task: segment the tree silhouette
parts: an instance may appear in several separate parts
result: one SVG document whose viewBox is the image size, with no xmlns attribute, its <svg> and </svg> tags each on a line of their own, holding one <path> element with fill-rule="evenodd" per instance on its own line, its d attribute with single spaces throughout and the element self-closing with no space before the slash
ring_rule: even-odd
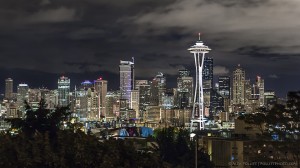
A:
<svg viewBox="0 0 300 168">
<path fill-rule="evenodd" d="M 56 109 L 54 110 L 48 109 L 47 110 L 45 101 L 42 98 L 39 104 L 38 109 L 34 110 L 28 103 L 29 102 L 25 102 L 25 107 L 26 111 L 25 116 L 24 118 L 10 119 L 6 119 L 7 121 L 11 123 L 12 127 L 13 128 L 17 129 L 29 136 L 33 135 L 37 132 L 42 133 L 49 132 L 50 136 L 54 136 L 58 130 L 62 127 L 63 122 L 66 121 L 71 112 L 69 112 L 69 107 L 56 107 Z"/>
<path fill-rule="evenodd" d="M 67 107 L 59 107 L 54 110 L 46 109 L 45 101 L 41 100 L 38 109 L 34 110 L 26 102 L 26 111 L 25 118 L 9 120 L 14 128 L 19 129 L 19 134 L 15 135 L 7 134 L 0 134 L 0 167 L 5 167 L 16 168 L 23 167 L 38 168 L 42 167 L 49 168 L 54 168 L 58 167 L 63 168 L 68 168 L 72 167 L 81 168 L 91 167 L 96 168 L 104 167 L 111 168 L 117 167 L 128 168 L 151 168 L 162 167 L 161 160 L 156 153 L 138 153 L 133 142 L 121 140 L 111 140 L 100 142 L 98 138 L 92 135 L 88 135 L 80 131 L 75 131 L 72 129 L 62 129 L 62 125 L 68 118 L 70 114 Z"/>
<path fill-rule="evenodd" d="M 293 92 L 288 92 L 287 97 L 287 101 L 286 105 L 279 104 L 275 104 L 270 110 L 263 109 L 258 113 L 253 114 L 249 114 L 239 118 L 243 120 L 247 123 L 252 124 L 259 126 L 264 125 L 266 129 L 261 129 L 261 132 L 264 138 L 260 141 L 265 145 L 269 145 L 273 146 L 274 150 L 276 153 L 280 153 L 282 155 L 277 158 L 285 159 L 282 161 L 293 161 L 297 162 L 299 168 L 300 166 L 300 132 L 299 134 L 300 128 L 300 91 L 291 91 Z M 272 136 L 277 136 L 278 140 L 273 138 Z M 272 150 L 272 155 L 275 153 Z"/>
<path fill-rule="evenodd" d="M 185 167 L 183 168 L 191 167 L 195 167 L 194 162 L 195 164 L 195 141 L 190 141 L 189 131 L 185 129 L 180 129 L 172 127 L 168 127 L 168 128 L 159 129 L 155 130 L 156 140 L 156 141 L 158 145 L 158 149 L 157 149 L 161 157 L 161 158 L 164 162 L 166 167 Z M 201 150 L 198 150 L 197 153 L 198 167 L 203 167 L 208 168 L 213 166 L 212 162 L 210 162 L 209 156 Z"/>
</svg>

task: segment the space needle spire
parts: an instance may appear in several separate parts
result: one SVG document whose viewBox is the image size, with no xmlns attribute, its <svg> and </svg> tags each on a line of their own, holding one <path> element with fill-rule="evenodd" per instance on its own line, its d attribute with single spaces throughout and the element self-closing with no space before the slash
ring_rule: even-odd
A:
<svg viewBox="0 0 300 168">
<path fill-rule="evenodd" d="M 195 88 L 194 92 L 193 105 L 191 120 L 190 129 L 191 133 L 193 131 L 194 123 L 197 123 L 197 129 L 202 130 L 203 130 L 205 125 L 204 120 L 204 100 L 203 91 L 202 74 L 204 61 L 205 55 L 206 54 L 211 50 L 208 46 L 204 45 L 202 41 L 200 39 L 200 32 L 199 35 L 199 40 L 197 41 L 196 41 L 195 45 L 191 46 L 188 50 L 194 56 L 196 75 Z"/>
</svg>

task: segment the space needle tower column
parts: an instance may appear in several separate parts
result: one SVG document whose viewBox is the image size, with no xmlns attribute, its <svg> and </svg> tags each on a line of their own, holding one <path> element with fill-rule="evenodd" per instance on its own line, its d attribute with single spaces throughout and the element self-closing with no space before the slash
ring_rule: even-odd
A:
<svg viewBox="0 0 300 168">
<path fill-rule="evenodd" d="M 199 39 L 196 43 L 196 44 L 192 46 L 188 49 L 194 56 L 196 73 L 195 89 L 194 91 L 193 106 L 191 120 L 190 128 L 190 132 L 194 131 L 193 130 L 193 124 L 197 122 L 197 129 L 202 130 L 204 129 L 204 106 L 203 89 L 202 76 L 203 66 L 205 54 L 210 52 L 209 51 L 211 50 L 208 46 L 204 45 L 202 41 L 200 39 L 200 32 L 199 35 Z"/>
</svg>

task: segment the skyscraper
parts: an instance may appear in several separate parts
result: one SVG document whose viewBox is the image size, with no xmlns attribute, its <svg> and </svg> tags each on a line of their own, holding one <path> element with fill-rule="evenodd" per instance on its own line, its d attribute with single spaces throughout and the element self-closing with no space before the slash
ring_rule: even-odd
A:
<svg viewBox="0 0 300 168">
<path fill-rule="evenodd" d="M 13 79 L 9 78 L 8 77 L 5 81 L 5 98 L 8 99 L 12 99 L 13 97 Z"/>
<path fill-rule="evenodd" d="M 225 111 L 224 110 L 224 98 L 221 94 L 220 96 L 220 93 L 215 90 L 212 89 L 211 94 L 211 103 L 210 112 L 215 114 L 221 112 Z"/>
<path fill-rule="evenodd" d="M 63 76 L 58 79 L 58 105 L 61 106 L 68 106 L 70 102 L 70 96 L 69 98 L 70 92 L 70 79 L 67 77 Z"/>
<path fill-rule="evenodd" d="M 224 106 L 224 111 L 228 112 L 229 110 L 230 103 L 231 99 L 231 90 L 230 86 L 231 86 L 230 80 L 230 76 L 219 76 L 218 81 L 218 92 L 224 99 L 223 98 Z"/>
<path fill-rule="evenodd" d="M 150 105 L 150 86 L 148 80 L 136 80 L 135 88 L 139 91 L 139 115 L 141 119 L 144 117 L 144 113 L 146 112 L 146 107 Z"/>
<path fill-rule="evenodd" d="M 162 104 L 162 98 L 166 90 L 166 79 L 163 73 L 159 72 L 158 73 L 153 79 L 150 83 L 150 104 L 154 106 L 161 106 Z"/>
<path fill-rule="evenodd" d="M 128 101 L 132 100 L 131 99 L 131 90 L 133 90 L 134 86 L 134 62 L 128 61 L 122 61 L 121 59 L 119 67 L 120 75 L 120 87 L 121 99 L 125 99 Z"/>
<path fill-rule="evenodd" d="M 203 64 L 205 56 L 205 54 L 210 52 L 209 51 L 211 50 L 208 46 L 204 45 L 202 41 L 200 39 L 200 33 L 199 35 L 199 39 L 196 43 L 195 45 L 191 46 L 188 50 L 193 54 L 195 62 L 196 76 L 196 83 L 194 96 L 193 103 L 193 108 L 191 122 L 191 130 L 192 132 L 193 123 L 198 123 L 200 124 L 196 127 L 203 131 L 204 127 L 204 105 L 203 86 L 203 82 L 202 84 L 203 76 L 202 78 L 203 72 Z"/>
<path fill-rule="evenodd" d="M 203 91 L 204 105 L 206 108 L 210 108 L 211 98 L 212 91 L 213 87 L 213 58 L 207 57 L 204 58 L 203 67 L 202 75 L 203 81 L 202 80 L 203 86 Z"/>
<path fill-rule="evenodd" d="M 190 71 L 185 69 L 183 70 L 179 70 L 179 76 L 177 79 L 177 84 L 176 101 L 176 106 L 180 107 L 178 108 L 183 108 L 188 106 L 192 106 L 193 98 L 193 77 L 190 76 Z"/>
<path fill-rule="evenodd" d="M 120 113 L 120 103 L 119 105 L 120 97 L 120 93 L 116 91 L 108 91 L 105 98 L 106 116 L 106 121 L 111 120 L 109 121 L 116 119 L 116 117 L 119 117 Z"/>
<path fill-rule="evenodd" d="M 218 88 L 219 93 L 223 98 L 230 99 L 230 76 L 219 76 L 218 80 L 219 90 Z"/>
<path fill-rule="evenodd" d="M 134 118 L 140 118 L 140 117 L 139 113 L 140 114 L 139 110 L 140 112 L 139 107 L 139 90 L 132 90 L 131 93 L 130 108 L 134 110 L 132 111 L 135 111 L 135 114 Z"/>
<path fill-rule="evenodd" d="M 277 102 L 277 98 L 274 91 L 268 90 L 270 91 L 265 91 L 264 94 L 264 105 L 269 111 Z"/>
<path fill-rule="evenodd" d="M 24 101 L 27 101 L 28 103 L 29 97 L 29 88 L 27 84 L 19 84 L 17 88 L 17 101 L 18 109 L 23 112 L 24 112 L 25 108 L 24 110 Z"/>
<path fill-rule="evenodd" d="M 232 94 L 233 98 L 233 104 L 239 104 L 244 105 L 246 100 L 246 96 L 245 81 L 245 71 L 240 67 L 240 63 L 234 72 L 233 70 L 233 90 Z"/>
<path fill-rule="evenodd" d="M 206 57 L 204 58 L 203 69 L 202 75 L 203 79 L 203 89 L 212 89 L 213 83 L 213 58 L 209 57 Z"/>
<path fill-rule="evenodd" d="M 100 118 L 100 116 L 106 116 L 105 102 L 105 98 L 107 93 L 107 80 L 103 80 L 100 76 L 100 78 L 94 81 L 94 86 L 97 96 L 97 102 L 98 108 L 97 106 L 98 112 L 98 118 Z"/>
<path fill-rule="evenodd" d="M 264 79 L 263 79 L 259 76 L 257 76 L 256 82 L 257 88 L 258 86 L 259 100 L 259 106 L 264 106 L 265 102 L 264 104 Z"/>
</svg>

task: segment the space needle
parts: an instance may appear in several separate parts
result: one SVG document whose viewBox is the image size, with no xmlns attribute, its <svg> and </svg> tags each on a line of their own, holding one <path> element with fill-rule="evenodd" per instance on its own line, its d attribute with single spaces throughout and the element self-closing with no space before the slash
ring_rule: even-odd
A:
<svg viewBox="0 0 300 168">
<path fill-rule="evenodd" d="M 194 131 L 193 130 L 193 124 L 197 122 L 197 129 L 202 130 L 204 130 L 204 103 L 203 90 L 202 75 L 204 60 L 206 52 L 207 54 L 211 50 L 208 46 L 204 45 L 202 41 L 200 39 L 200 32 L 199 34 L 199 39 L 200 40 L 196 41 L 196 44 L 187 49 L 194 55 L 195 66 L 196 72 L 196 78 L 194 94 L 193 103 L 192 115 L 191 117 L 190 132 Z"/>
</svg>

